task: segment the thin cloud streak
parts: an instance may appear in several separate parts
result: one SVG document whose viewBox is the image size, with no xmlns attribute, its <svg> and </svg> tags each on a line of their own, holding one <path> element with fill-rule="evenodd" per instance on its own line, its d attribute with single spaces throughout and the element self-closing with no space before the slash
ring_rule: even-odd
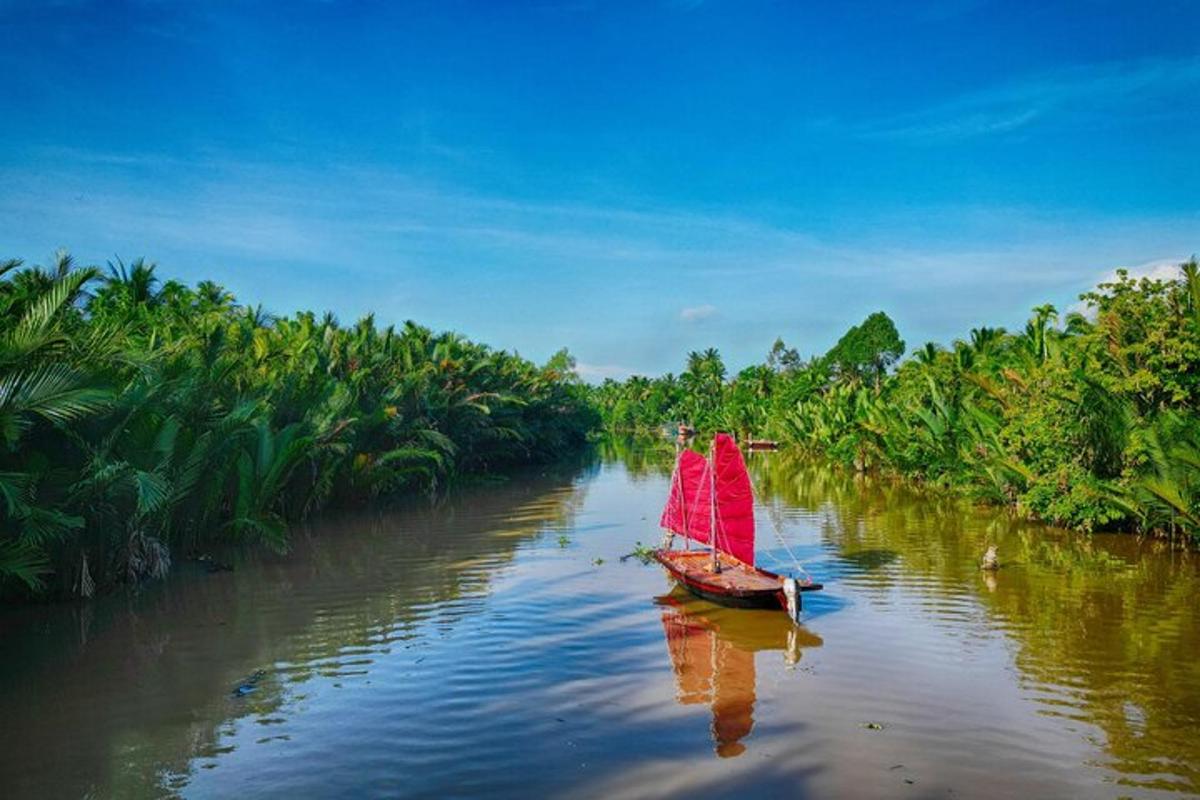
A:
<svg viewBox="0 0 1200 800">
<path fill-rule="evenodd" d="M 1043 120 L 1075 114 L 1101 113 L 1119 106 L 1144 106 L 1180 99 L 1179 110 L 1186 111 L 1188 93 L 1200 89 L 1200 58 L 1175 60 L 1147 60 L 1076 66 L 965 94 L 954 100 L 918 111 L 860 125 L 856 131 L 860 138 L 935 143 L 1010 132 Z"/>
<path fill-rule="evenodd" d="M 150 155 L 141 169 L 136 154 L 58 152 L 52 168 L 35 170 L 18 153 L 0 159 L 0 235 L 11 255 L 36 260 L 63 244 L 85 261 L 146 255 L 183 281 L 209 277 L 225 282 L 244 299 L 280 311 L 326 304 L 345 319 L 373 309 L 387 322 L 415 317 L 435 327 L 450 327 L 541 358 L 565 344 L 600 377 L 670 369 L 681 352 L 704 346 L 720 346 L 732 366 L 761 356 L 777 334 L 816 353 L 867 312 L 886 307 L 912 340 L 960 336 L 963 325 L 983 319 L 1008 324 L 1038 301 L 1072 302 L 1104 264 L 1145 262 L 1147 253 L 1195 249 L 1200 219 L 1193 215 L 1104 219 L 1065 210 L 938 205 L 856 217 L 852 224 L 823 231 L 717 211 L 692 212 L 667 205 L 639 209 L 488 195 L 462 186 L 419 180 L 398 170 L 358 164 L 302 167 L 214 158 L 181 159 Z M 528 302 L 529 285 L 560 301 L 545 304 L 517 320 L 499 310 Z M 721 312 L 690 292 L 722 286 Z M 613 314 L 625 320 L 619 331 L 612 329 Z"/>
<path fill-rule="evenodd" d="M 718 311 L 716 307 L 712 305 L 706 304 L 701 306 L 683 308 L 679 313 L 679 317 L 683 322 L 696 323 L 711 319 L 717 316 Z"/>
</svg>

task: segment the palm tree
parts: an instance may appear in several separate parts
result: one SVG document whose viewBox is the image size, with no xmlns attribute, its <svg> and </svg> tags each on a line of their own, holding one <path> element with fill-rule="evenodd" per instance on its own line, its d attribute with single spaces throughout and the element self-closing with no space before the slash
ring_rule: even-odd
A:
<svg viewBox="0 0 1200 800">
<path fill-rule="evenodd" d="M 933 366 L 936 362 L 938 354 L 941 352 L 941 348 L 934 342 L 927 342 L 923 347 L 917 350 L 914 354 L 916 361 L 922 365 L 928 367 Z"/>
<path fill-rule="evenodd" d="M 0 519 L 7 518 L 9 530 L 0 536 L 0 578 L 16 578 L 32 588 L 40 586 L 40 575 L 49 570 L 44 547 L 52 540 L 79 526 L 78 518 L 34 505 L 38 475 L 29 468 L 18 445 L 39 422 L 52 426 L 66 425 L 101 410 L 112 396 L 72 359 L 76 345 L 64 320 L 87 283 L 98 275 L 94 269 L 70 271 L 70 259 L 61 259 L 42 295 L 23 297 L 18 315 L 8 314 L 0 338 L 0 445 L 5 468 L 0 474 L 0 493 L 5 501 Z M 19 264 L 7 262 L 0 276 L 10 273 Z M 5 280 L 4 294 L 9 296 L 10 282 Z"/>
<path fill-rule="evenodd" d="M 1027 351 L 1036 364 L 1043 364 L 1049 359 L 1053 351 L 1051 334 L 1053 322 L 1059 317 L 1056 308 L 1051 304 L 1044 304 L 1033 308 L 1034 315 L 1027 323 L 1024 334 L 1024 340 Z"/>
<path fill-rule="evenodd" d="M 983 326 L 971 329 L 970 343 L 976 355 L 981 356 L 990 355 L 1003 338 L 1005 334 L 1004 329 Z"/>
<path fill-rule="evenodd" d="M 109 262 L 109 273 L 108 284 L 116 290 L 124 302 L 134 306 L 141 305 L 154 305 L 159 296 L 155 288 L 159 282 L 155 276 L 156 264 L 147 264 L 143 258 L 136 259 L 127 267 L 119 257 L 115 263 Z"/>
<path fill-rule="evenodd" d="M 1180 266 L 1183 277 L 1188 309 L 1194 321 L 1200 324 L 1200 267 L 1194 255 L 1189 261 Z"/>
<path fill-rule="evenodd" d="M 1134 483 L 1132 489 L 1119 495 L 1129 509 L 1140 516 L 1146 528 L 1151 530 L 1184 531 L 1194 538 L 1200 538 L 1200 436 L 1194 419 L 1189 419 L 1175 412 L 1167 412 L 1149 433 L 1147 440 L 1149 459 L 1149 470 Z"/>
</svg>

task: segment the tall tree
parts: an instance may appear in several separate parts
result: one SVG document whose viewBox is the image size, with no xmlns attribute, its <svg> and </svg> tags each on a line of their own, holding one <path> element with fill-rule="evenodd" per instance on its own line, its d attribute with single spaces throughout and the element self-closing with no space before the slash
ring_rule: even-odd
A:
<svg viewBox="0 0 1200 800">
<path fill-rule="evenodd" d="M 777 372 L 792 372 L 801 366 L 801 358 L 796 348 L 788 348 L 781 337 L 777 337 L 767 357 L 767 366 Z"/>
<path fill-rule="evenodd" d="M 877 388 L 890 366 L 902 356 L 905 350 L 905 343 L 900 337 L 894 323 L 886 313 L 880 311 L 870 315 L 859 325 L 849 329 L 826 355 L 826 360 L 835 366 L 839 375 L 873 381 Z"/>
</svg>

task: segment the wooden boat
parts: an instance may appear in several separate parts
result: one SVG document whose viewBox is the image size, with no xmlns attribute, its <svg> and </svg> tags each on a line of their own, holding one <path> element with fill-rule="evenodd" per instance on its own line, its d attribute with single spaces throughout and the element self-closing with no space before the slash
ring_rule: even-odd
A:
<svg viewBox="0 0 1200 800">
<path fill-rule="evenodd" d="M 668 545 L 655 551 L 654 556 L 678 582 L 697 595 L 723 605 L 757 608 L 782 608 L 797 622 L 802 609 L 802 593 L 822 589 L 822 584 L 780 575 L 755 566 L 755 528 L 752 487 L 741 453 L 733 439 L 727 434 L 716 434 L 708 459 L 691 449 L 681 449 L 673 474 L 669 496 L 659 524 L 671 534 Z M 684 538 L 684 550 L 670 547 L 676 536 Z M 703 547 L 691 549 L 692 541 Z"/>
<path fill-rule="evenodd" d="M 777 441 L 761 439 L 761 440 L 752 439 L 747 440 L 747 448 L 750 450 L 774 450 L 778 449 L 779 445 Z"/>
</svg>

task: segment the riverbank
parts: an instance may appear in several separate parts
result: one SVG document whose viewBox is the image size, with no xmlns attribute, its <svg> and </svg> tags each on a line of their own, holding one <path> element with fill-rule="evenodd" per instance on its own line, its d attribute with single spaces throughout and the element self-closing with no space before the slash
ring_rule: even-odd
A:
<svg viewBox="0 0 1200 800">
<path fill-rule="evenodd" d="M 682 374 L 607 382 L 593 390 L 593 398 L 609 429 L 651 429 L 666 420 L 684 419 L 702 428 L 770 438 L 825 456 L 855 471 L 893 473 L 929 486 L 958 492 L 977 500 L 1013 508 L 1023 515 L 1082 531 L 1123 530 L 1200 538 L 1200 382 L 1200 271 L 1193 259 L 1169 279 L 1133 279 L 1123 272 L 1080 298 L 1084 311 L 1060 315 L 1053 306 L 1038 306 L 1022 332 L 980 326 L 946 348 L 930 342 L 894 367 L 907 348 L 887 315 L 875 314 L 848 331 L 830 352 L 805 360 L 779 340 L 764 364 L 748 367 L 730 379 L 718 351 L 693 352 Z"/>
<path fill-rule="evenodd" d="M 205 280 L 193 287 L 160 279 L 153 263 L 111 264 L 107 273 L 78 266 L 62 253 L 54 264 L 40 269 L 9 261 L 0 271 L 0 436 L 0 598 L 88 597 L 116 583 L 163 577 L 175 560 L 203 553 L 213 542 L 256 543 L 281 550 L 287 547 L 287 526 L 323 508 L 351 508 L 396 495 L 435 493 L 465 476 L 498 474 L 514 467 L 548 461 L 581 447 L 598 421 L 566 350 L 541 365 L 450 333 L 436 333 L 413 322 L 380 328 L 371 314 L 347 327 L 329 313 L 276 316 L 239 302 L 226 289 Z"/>
</svg>

